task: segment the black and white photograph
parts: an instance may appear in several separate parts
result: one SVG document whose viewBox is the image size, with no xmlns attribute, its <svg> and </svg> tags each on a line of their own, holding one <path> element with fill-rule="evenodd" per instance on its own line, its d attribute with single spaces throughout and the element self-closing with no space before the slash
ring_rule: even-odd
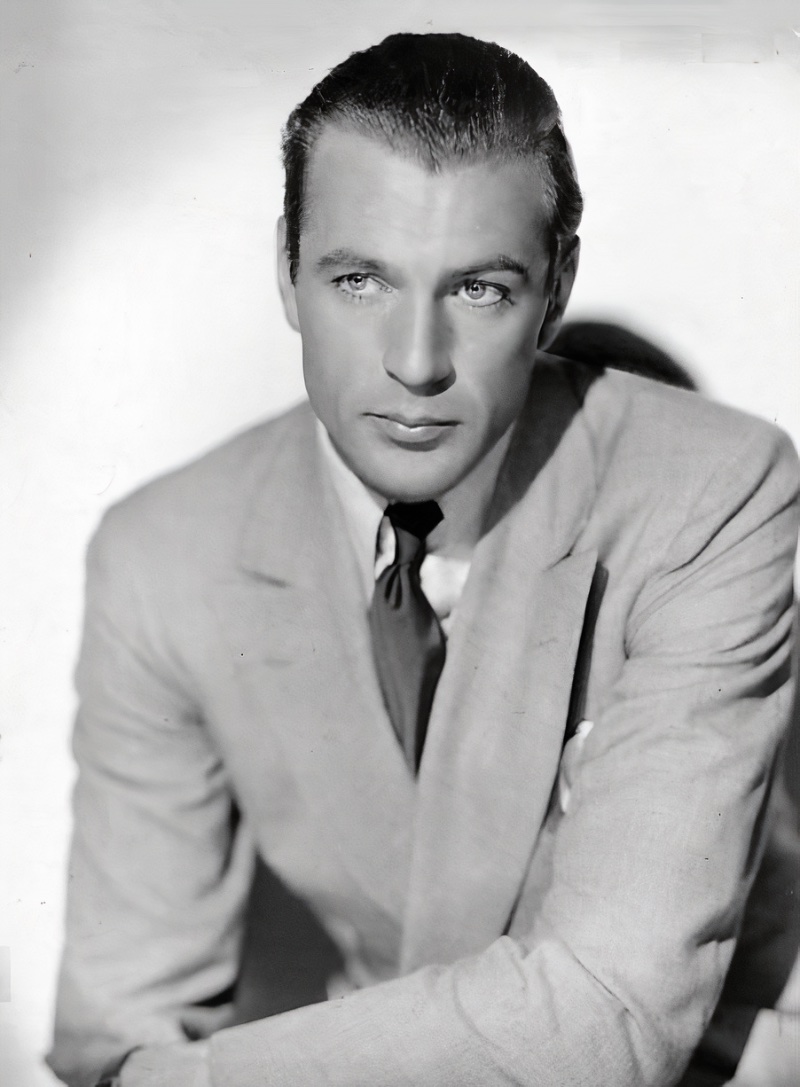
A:
<svg viewBox="0 0 800 1087">
<path fill-rule="evenodd" d="M 373 0 L 4 0 L 0 27 L 0 1085 L 22 1087 L 795 1087 L 800 1081 L 800 704 L 796 695 L 800 494 L 800 4 L 795 0 L 505 0 L 412 0 L 400 6 Z"/>
</svg>

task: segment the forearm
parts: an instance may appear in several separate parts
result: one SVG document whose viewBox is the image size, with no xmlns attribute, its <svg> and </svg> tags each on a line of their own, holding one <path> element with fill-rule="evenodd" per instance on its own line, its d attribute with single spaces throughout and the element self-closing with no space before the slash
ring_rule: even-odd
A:
<svg viewBox="0 0 800 1087">
<path fill-rule="evenodd" d="M 539 945 L 530 954 L 508 937 L 496 941 L 483 953 L 447 967 L 428 967 L 408 976 L 326 1004 L 311 1006 L 270 1019 L 219 1032 L 209 1042 L 212 1087 L 323 1085 L 327 1087 L 408 1087 L 422 1083 L 437 1087 L 508 1087 L 522 1083 L 543 1087 L 558 1087 L 590 1081 L 623 1087 L 672 1083 L 690 1056 L 693 1035 L 702 1031 L 703 1001 L 698 993 L 690 1013 L 673 1022 L 654 1022 L 642 1009 L 630 1008 L 592 976 L 564 946 L 554 941 Z M 704 1000 L 714 1000 L 710 985 Z"/>
</svg>

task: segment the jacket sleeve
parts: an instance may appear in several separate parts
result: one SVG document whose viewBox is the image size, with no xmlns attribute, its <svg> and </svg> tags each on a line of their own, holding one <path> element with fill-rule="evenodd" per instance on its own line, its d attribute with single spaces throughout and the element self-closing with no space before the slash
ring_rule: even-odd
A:
<svg viewBox="0 0 800 1087">
<path fill-rule="evenodd" d="M 146 565 L 136 552 L 134 516 L 124 506 L 109 513 L 88 550 L 85 630 L 76 677 L 79 705 L 74 734 L 74 750 L 79 772 L 74 794 L 74 832 L 69 862 L 66 937 L 57 997 L 54 1042 L 47 1063 L 71 1087 L 89 1087 L 136 1046 L 183 1040 L 208 1033 L 226 1019 L 225 993 L 235 980 L 243 903 L 250 881 L 252 850 L 243 830 L 236 828 L 235 811 L 221 762 L 209 739 L 177 657 L 167 646 L 160 615 L 170 595 L 151 583 L 146 594 L 140 591 Z"/>
<path fill-rule="evenodd" d="M 502 937 L 478 954 L 451 964 L 431 965 L 404 977 L 329 1002 L 219 1032 L 210 1039 L 213 1087 L 315 1087 L 468 1087 L 600 1085 L 665 1087 L 678 1081 L 714 1009 L 733 951 L 747 895 L 763 849 L 770 785 L 789 713 L 789 676 L 798 485 L 796 457 L 787 439 L 759 428 L 750 442 L 715 471 L 639 595 L 627 622 L 626 664 L 587 737 L 567 813 L 555 831 L 551 881 L 531 929 L 521 938 Z"/>
</svg>

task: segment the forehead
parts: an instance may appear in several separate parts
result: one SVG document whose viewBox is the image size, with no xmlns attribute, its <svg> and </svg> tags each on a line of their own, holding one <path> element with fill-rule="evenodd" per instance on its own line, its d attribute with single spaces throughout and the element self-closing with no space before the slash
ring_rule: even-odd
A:
<svg viewBox="0 0 800 1087">
<path fill-rule="evenodd" d="M 409 154 L 391 148 L 384 140 L 338 125 L 326 125 L 312 148 L 307 167 L 301 249 L 319 253 L 323 249 L 354 248 L 365 255 L 390 260 L 395 256 L 460 265 L 495 251 L 517 256 L 524 263 L 547 258 L 548 207 L 539 168 L 529 159 L 478 158 L 447 163 L 435 172 Z"/>
</svg>

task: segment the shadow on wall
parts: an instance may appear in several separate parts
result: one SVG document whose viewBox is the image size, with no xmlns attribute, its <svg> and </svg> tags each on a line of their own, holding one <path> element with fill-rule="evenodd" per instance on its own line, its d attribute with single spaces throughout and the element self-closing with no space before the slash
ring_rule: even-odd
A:
<svg viewBox="0 0 800 1087">
<path fill-rule="evenodd" d="M 628 329 L 609 322 L 585 320 L 565 322 L 548 350 L 550 353 L 600 368 L 608 367 L 642 375 L 669 385 L 692 390 L 698 390 L 698 385 L 686 369 L 669 355 L 650 341 Z"/>
</svg>

